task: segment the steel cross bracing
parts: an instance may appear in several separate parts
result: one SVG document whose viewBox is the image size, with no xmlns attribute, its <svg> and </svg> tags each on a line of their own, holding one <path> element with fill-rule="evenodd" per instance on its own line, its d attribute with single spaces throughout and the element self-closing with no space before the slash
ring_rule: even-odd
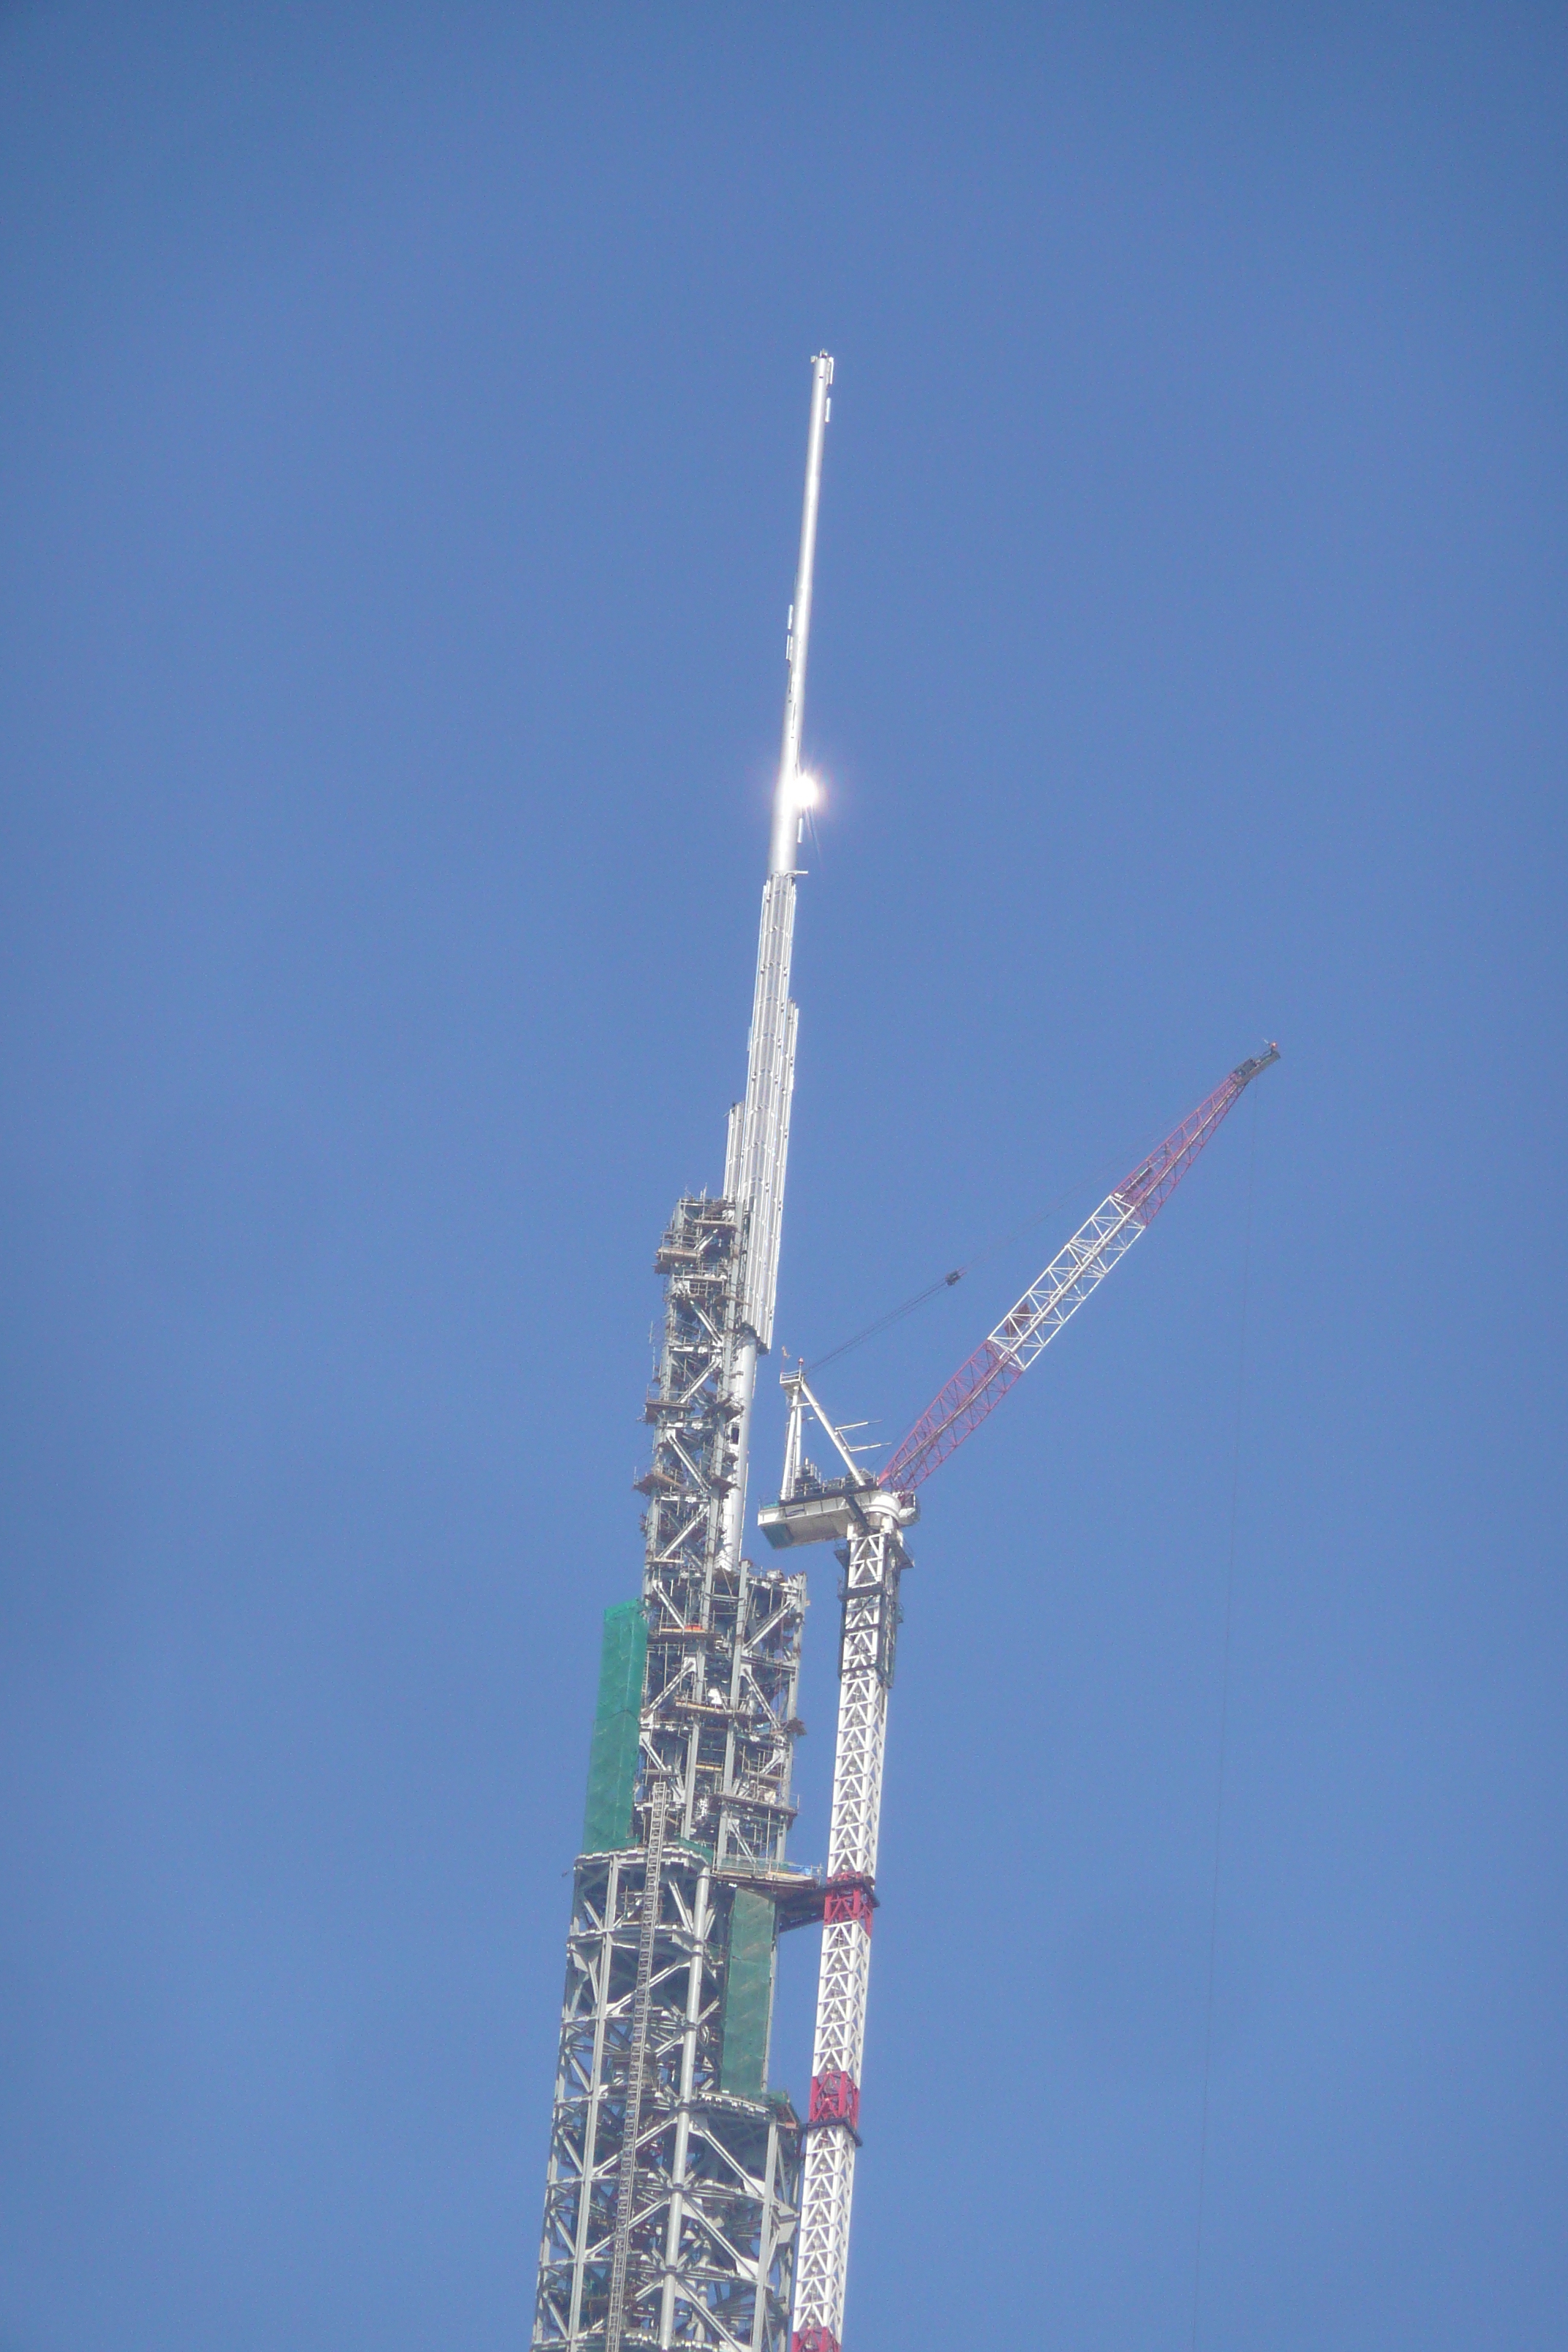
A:
<svg viewBox="0 0 1568 2352">
<path fill-rule="evenodd" d="M 786 2100 L 726 2095 L 722 2079 L 731 1913 L 737 1885 L 789 1890 L 785 1860 L 805 1578 L 730 1555 L 725 1504 L 742 1471 L 734 1391 L 739 1321 L 741 1221 L 733 1202 L 693 1198 L 679 1202 L 655 1260 L 665 1279 L 664 1328 L 656 1381 L 646 1404 L 654 1455 L 638 1485 L 646 1496 L 643 1606 L 647 1644 L 639 1723 L 643 1766 L 629 1853 L 578 1860 L 533 2344 L 537 2352 L 690 2345 L 720 2352 L 785 2352 L 799 2193 L 801 2128 Z M 656 1793 L 668 1809 L 663 1918 L 650 1971 L 647 2082 L 629 2167 L 623 2151 L 636 2073 L 634 2014 L 648 1910 L 643 1889 Z"/>
<path fill-rule="evenodd" d="M 662 1780 L 655 1786 L 646 1860 L 637 1977 L 634 1987 L 624 2126 L 617 2169 L 616 2200 L 608 2309 L 605 2332 L 605 2352 L 620 2352 L 624 2336 L 626 2293 L 637 2157 L 646 2078 L 653 1959 L 662 1896 L 662 1875 L 667 1813 L 667 1791 Z"/>
<path fill-rule="evenodd" d="M 764 2090 L 770 1977 L 763 1986 L 763 2018 L 747 2020 L 748 2091 L 734 2090 L 733 1939 L 742 1902 L 791 1925 L 813 1916 L 812 1881 L 785 1864 L 805 1579 L 742 1557 L 750 1424 L 759 1357 L 771 1345 L 798 1019 L 789 993 L 803 790 L 800 760 L 820 477 L 834 362 L 825 352 L 814 358 L 806 475 L 795 594 L 786 632 L 786 706 L 760 931 L 744 1099 L 730 1113 L 722 1197 L 681 1200 L 656 1259 L 665 1280 L 664 1333 L 647 1412 L 653 1460 L 638 1485 L 646 1497 L 643 1604 L 647 1645 L 638 1730 L 641 1759 L 626 1848 L 582 1855 L 576 1864 L 533 2339 L 535 2352 L 607 2352 L 677 2345 L 717 2352 L 786 2352 L 800 2178 L 801 2127 L 785 2097 Z M 662 1873 L 650 1865 L 655 1790 L 668 1807 Z"/>
<path fill-rule="evenodd" d="M 839 1700 L 805 2161 L 802 2189 L 792 2352 L 838 2352 L 842 2330 L 856 2155 L 859 2143 L 860 2092 L 888 1704 L 896 1654 L 900 1580 L 910 1560 L 900 1536 L 919 1515 L 913 1496 L 882 1491 L 864 1471 L 798 1370 L 782 1376 L 789 1404 L 784 1500 L 761 1513 L 762 1528 L 775 1546 L 836 1539 L 843 1570 Z M 844 1475 L 826 1480 L 804 1454 L 803 1423 L 807 1411 L 814 1414 L 843 1465 Z"/>
<path fill-rule="evenodd" d="M 697 2344 L 734 2352 L 784 2352 L 798 2200 L 799 2126 L 784 2101 L 727 2096 L 721 2086 L 729 1888 L 717 1884 L 703 1856 L 671 1843 L 658 1877 L 647 1872 L 646 1849 L 583 1858 L 576 1866 L 533 2344 L 602 2347 L 609 2316 L 640 1958 L 651 1883 L 655 1932 L 648 1969 L 643 2093 L 628 2220 L 623 2347 Z"/>
<path fill-rule="evenodd" d="M 794 2344 L 799 2352 L 837 2352 L 842 2331 L 859 2109 L 887 1713 L 900 1616 L 899 1584 L 909 1560 L 900 1538 L 900 1508 L 895 1497 L 871 1492 L 860 1497 L 866 1522 L 851 1530 L 845 1551 L 840 1685 L 828 1858 L 796 2275 Z"/>
<path fill-rule="evenodd" d="M 658 1377 L 644 1411 L 653 1428 L 653 1460 L 638 1485 L 647 1496 L 643 1594 L 648 1637 L 641 1732 L 647 1780 L 637 1811 L 646 1829 L 647 1796 L 655 1776 L 670 1789 L 678 1834 L 711 1848 L 718 1869 L 764 1873 L 783 1866 L 787 1831 L 795 1812 L 790 1786 L 805 1580 L 731 1558 L 726 1538 L 729 1499 L 744 1477 L 734 1371 L 742 1349 L 740 1220 L 732 1202 L 690 1199 L 680 1202 L 655 1260 L 667 1280 L 664 1334 Z"/>
</svg>

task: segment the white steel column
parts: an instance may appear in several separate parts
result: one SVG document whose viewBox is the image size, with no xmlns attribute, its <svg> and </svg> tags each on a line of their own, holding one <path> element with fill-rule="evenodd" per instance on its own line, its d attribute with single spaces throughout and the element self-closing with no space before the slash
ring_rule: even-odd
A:
<svg viewBox="0 0 1568 2352">
<path fill-rule="evenodd" d="M 679 2097 L 670 2168 L 672 2184 L 685 2182 L 689 2166 L 692 2103 L 696 2081 L 697 2040 L 702 2005 L 705 1948 L 708 1936 L 711 1880 L 706 1868 L 698 1876 L 694 1904 L 694 1931 L 688 1979 L 685 2021 L 679 2072 Z M 661 2298 L 658 2339 L 661 2347 L 675 2342 L 677 2300 L 681 2282 L 680 2258 L 687 2208 L 681 2187 L 675 2185 L 670 2195 L 665 2241 L 665 2277 Z"/>
<path fill-rule="evenodd" d="M 623 2138 L 618 2167 L 608 2312 L 605 2331 L 605 2352 L 621 2352 L 625 2318 L 629 2248 L 647 2064 L 654 1952 L 662 1898 L 662 1879 L 667 1807 L 667 1784 L 660 1779 L 654 1790 L 645 1865 L 637 1970 L 635 1990 Z"/>
</svg>

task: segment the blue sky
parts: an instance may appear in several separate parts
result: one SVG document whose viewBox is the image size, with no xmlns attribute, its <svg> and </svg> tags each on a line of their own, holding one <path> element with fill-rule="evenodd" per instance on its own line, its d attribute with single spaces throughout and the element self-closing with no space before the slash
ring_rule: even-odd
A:
<svg viewBox="0 0 1568 2352">
<path fill-rule="evenodd" d="M 567 1905 L 601 1611 L 631 1594 L 654 1246 L 678 1192 L 721 1178 L 724 1108 L 741 1085 L 812 350 L 836 355 L 806 744 L 827 782 L 819 855 L 803 889 L 795 992 L 803 1007 L 778 1337 L 810 1356 L 1071 1192 L 1068 1205 L 825 1379 L 830 1402 L 895 1438 L 1114 1174 L 1267 1034 L 1284 1050 L 1148 1238 L 984 1431 L 926 1489 L 893 1710 L 847 2341 L 855 2352 L 985 2340 L 1153 2352 L 1191 2343 L 1206 1953 L 1233 1464 L 1241 1430 L 1199 2343 L 1213 2352 L 1531 2352 L 1562 2342 L 1565 2279 L 1562 1453 L 1564 161 L 1567 45 L 1558 12 L 1472 7 L 665 10 L 31 5 L 0 23 L 0 693 L 4 696 L 4 2352 L 515 2346 L 530 2310 Z M 832 1571 L 810 1619 L 796 1858 L 819 1859 L 832 1745 Z M 814 1955 L 785 1945 L 773 2079 L 803 2092 Z M 780 1444 L 766 1401 L 754 1500 Z"/>
</svg>

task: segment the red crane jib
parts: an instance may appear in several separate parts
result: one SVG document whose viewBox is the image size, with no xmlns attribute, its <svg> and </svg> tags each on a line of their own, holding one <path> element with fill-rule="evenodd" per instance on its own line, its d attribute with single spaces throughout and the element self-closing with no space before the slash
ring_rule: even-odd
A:
<svg viewBox="0 0 1568 2352">
<path fill-rule="evenodd" d="M 1074 1239 L 1085 1246 L 1070 1259 L 1057 1295 L 1069 1302 L 1057 1318 L 1058 1325 L 1113 1260 L 1105 1246 L 1125 1237 L 1130 1221 L 1140 1232 L 1148 1226 L 1251 1080 L 1279 1056 L 1277 1045 L 1241 1064 L 1118 1186 Z M 1047 1320 L 1038 1296 L 1059 1260 L 1054 1263 L 942 1388 L 882 1470 L 877 1482 L 887 1490 L 910 1492 L 958 1447 L 1024 1374 L 1034 1354 L 1022 1360 L 1015 1350 Z"/>
</svg>

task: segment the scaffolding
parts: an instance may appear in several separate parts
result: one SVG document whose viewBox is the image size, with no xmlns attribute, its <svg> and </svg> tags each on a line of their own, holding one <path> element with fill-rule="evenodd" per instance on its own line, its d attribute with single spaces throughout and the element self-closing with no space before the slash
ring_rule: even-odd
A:
<svg viewBox="0 0 1568 2352">
<path fill-rule="evenodd" d="M 637 1486 L 646 1497 L 643 1599 L 606 1612 L 582 1855 L 576 1864 L 533 2341 L 535 2352 L 677 2345 L 786 2352 L 802 2157 L 802 2127 L 787 2098 L 765 2087 L 780 1906 L 787 1926 L 814 1915 L 812 1879 L 785 1864 L 805 1579 L 728 1556 L 725 1504 L 742 1469 L 734 1384 L 742 1222 L 733 1202 L 698 1196 L 679 1202 L 655 1259 L 666 1285 L 658 1373 L 647 1402 L 654 1454 Z M 635 2161 L 626 2159 L 629 2115 Z"/>
</svg>

